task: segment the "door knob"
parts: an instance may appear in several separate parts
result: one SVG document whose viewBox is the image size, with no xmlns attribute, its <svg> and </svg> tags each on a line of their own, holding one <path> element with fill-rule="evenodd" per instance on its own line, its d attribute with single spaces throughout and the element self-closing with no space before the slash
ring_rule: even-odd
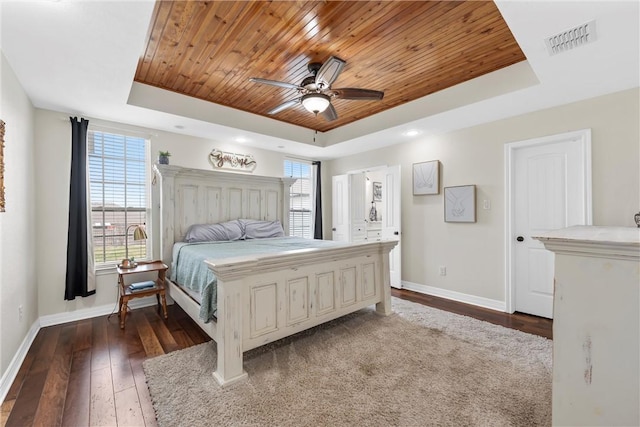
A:
<svg viewBox="0 0 640 427">
<path fill-rule="evenodd" d="M 523 236 L 519 236 L 515 239 L 519 242 L 523 242 L 524 241 L 524 237 Z"/>
<path fill-rule="evenodd" d="M 336 228 L 332 228 L 332 231 L 336 231 Z"/>
<path fill-rule="evenodd" d="M 399 235 L 399 232 L 398 231 L 394 231 L 393 235 L 394 234 L 395 235 Z"/>
</svg>

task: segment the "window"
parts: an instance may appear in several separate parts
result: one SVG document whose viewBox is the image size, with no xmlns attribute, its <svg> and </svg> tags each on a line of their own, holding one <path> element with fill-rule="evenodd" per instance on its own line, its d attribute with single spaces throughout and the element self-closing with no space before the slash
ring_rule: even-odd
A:
<svg viewBox="0 0 640 427">
<path fill-rule="evenodd" d="M 313 218 L 312 177 L 312 167 L 311 163 L 298 160 L 284 160 L 284 176 L 297 178 L 296 182 L 291 186 L 290 199 L 289 226 L 289 235 L 313 239 L 313 226 L 314 222 Z"/>
<path fill-rule="evenodd" d="M 89 130 L 88 135 L 88 168 L 90 191 L 91 221 L 95 265 L 109 264 L 120 261 L 125 258 L 125 248 L 128 243 L 128 258 L 148 259 L 148 240 L 133 240 L 133 225 L 147 224 L 148 189 L 147 184 L 148 157 L 147 152 L 148 141 L 144 138 Z"/>
</svg>

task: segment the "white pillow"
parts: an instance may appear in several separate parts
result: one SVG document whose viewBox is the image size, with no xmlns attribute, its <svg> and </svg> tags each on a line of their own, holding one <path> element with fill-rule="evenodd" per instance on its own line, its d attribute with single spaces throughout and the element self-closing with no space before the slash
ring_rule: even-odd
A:
<svg viewBox="0 0 640 427">
<path fill-rule="evenodd" d="M 281 224 L 279 220 L 271 221 L 266 221 L 246 219 L 239 219 L 240 222 L 244 230 L 244 239 L 255 239 L 277 237 L 282 237 L 285 235 Z"/>
<path fill-rule="evenodd" d="M 185 236 L 184 241 L 189 243 L 213 241 L 234 241 L 244 238 L 243 228 L 238 220 L 235 220 L 226 222 L 213 224 L 195 224 L 189 227 Z"/>
</svg>

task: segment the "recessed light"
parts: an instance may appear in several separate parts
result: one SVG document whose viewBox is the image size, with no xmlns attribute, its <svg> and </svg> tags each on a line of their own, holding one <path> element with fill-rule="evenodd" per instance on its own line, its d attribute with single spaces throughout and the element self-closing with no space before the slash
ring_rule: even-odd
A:
<svg viewBox="0 0 640 427">
<path fill-rule="evenodd" d="M 175 125 L 174 127 L 177 129 L 184 129 L 184 126 L 182 125 Z"/>
<path fill-rule="evenodd" d="M 404 132 L 403 135 L 411 137 L 420 134 L 420 131 L 415 129 L 411 129 Z"/>
<path fill-rule="evenodd" d="M 246 138 L 242 137 L 237 137 L 236 136 L 235 141 L 239 143 L 243 143 L 249 141 Z"/>
</svg>

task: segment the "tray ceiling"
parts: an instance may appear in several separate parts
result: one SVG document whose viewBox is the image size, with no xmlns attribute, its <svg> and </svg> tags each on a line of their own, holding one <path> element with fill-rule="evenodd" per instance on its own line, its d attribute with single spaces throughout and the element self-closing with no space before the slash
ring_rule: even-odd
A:
<svg viewBox="0 0 640 427">
<path fill-rule="evenodd" d="M 135 81 L 215 103 L 320 131 L 327 131 L 527 59 L 493 2 L 427 1 L 403 2 L 329 1 L 266 2 L 228 1 L 157 1 L 155 7 L 144 51 L 141 55 L 135 75 Z M 274 115 L 267 115 L 268 111 L 282 103 L 299 96 L 295 90 L 252 83 L 248 78 L 255 77 L 298 84 L 310 74 L 307 68 L 308 62 L 323 62 L 333 55 L 348 62 L 332 88 L 349 87 L 373 89 L 386 92 L 383 101 L 331 100 L 339 117 L 329 122 L 308 112 L 300 104 Z"/>
</svg>

